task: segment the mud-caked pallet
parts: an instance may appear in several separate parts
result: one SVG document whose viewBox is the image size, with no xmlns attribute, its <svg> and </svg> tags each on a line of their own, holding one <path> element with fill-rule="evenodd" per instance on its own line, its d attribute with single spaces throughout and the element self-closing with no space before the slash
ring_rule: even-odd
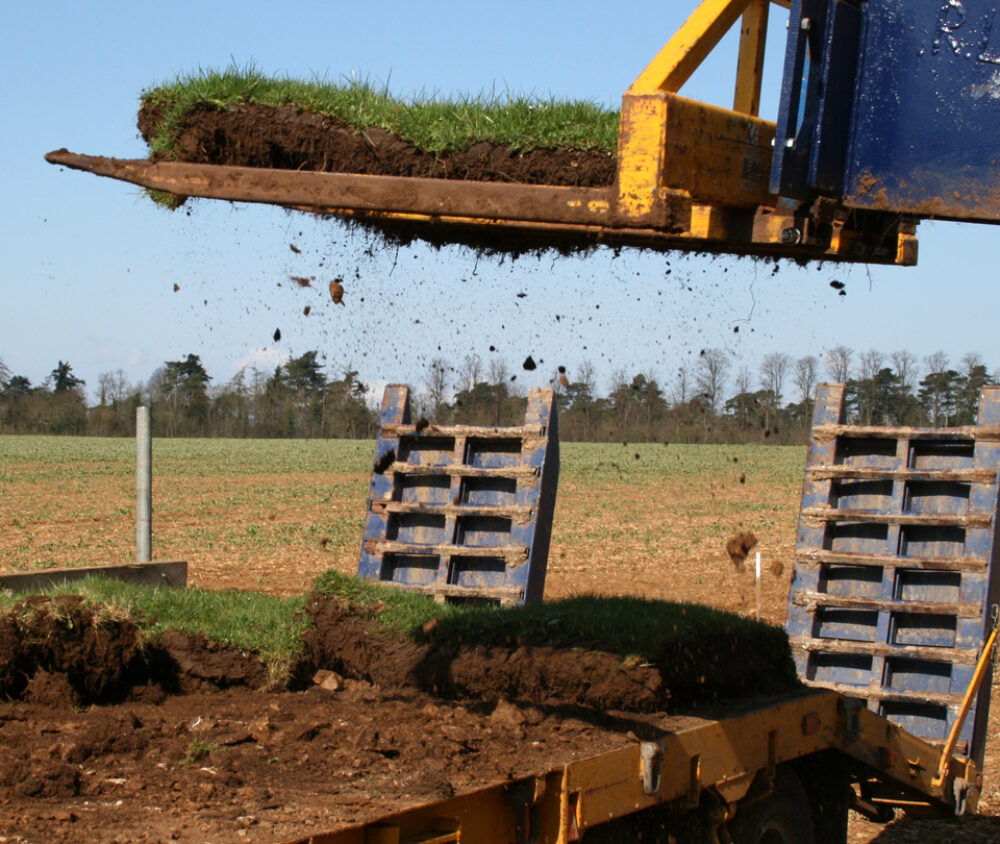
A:
<svg viewBox="0 0 1000 844">
<path fill-rule="evenodd" d="M 941 429 L 845 425 L 845 387 L 827 383 L 818 389 L 806 469 L 786 627 L 801 678 L 808 684 L 829 688 L 865 701 L 869 708 L 920 737 L 940 744 L 951 734 L 985 640 L 993 624 L 997 597 L 996 532 L 1000 454 L 1000 388 L 988 387 L 981 392 L 978 425 Z M 981 763 L 986 734 L 990 678 L 986 679 L 958 736 L 957 750 Z"/>
<path fill-rule="evenodd" d="M 384 395 L 359 572 L 360 577 L 432 595 L 440 601 L 514 605 L 539 601 L 543 593 L 559 467 L 557 420 L 552 389 L 531 389 L 523 426 L 508 428 L 436 425 L 423 420 L 411 423 L 408 387 L 389 384 Z"/>
</svg>

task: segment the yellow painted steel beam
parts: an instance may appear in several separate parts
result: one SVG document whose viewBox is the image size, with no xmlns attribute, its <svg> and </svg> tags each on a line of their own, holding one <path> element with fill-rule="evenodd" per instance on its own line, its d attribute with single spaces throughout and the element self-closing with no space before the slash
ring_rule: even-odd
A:
<svg viewBox="0 0 1000 844">
<path fill-rule="evenodd" d="M 945 780 L 951 755 L 972 705 L 974 699 L 991 665 L 997 640 L 998 628 L 994 626 L 983 649 L 972 679 L 967 689 L 942 753 L 940 764 L 933 781 L 935 785 L 939 785 Z"/>
<path fill-rule="evenodd" d="M 626 94 L 638 95 L 660 92 L 677 92 L 743 13 L 750 0 L 703 0 L 698 7 L 631 85 Z"/>
<path fill-rule="evenodd" d="M 717 720 L 678 717 L 675 730 L 666 732 L 655 742 L 632 744 L 597 756 L 557 766 L 537 776 L 494 784 L 464 795 L 398 812 L 368 823 L 299 840 L 291 844 L 401 844 L 405 841 L 453 842 L 472 841 L 500 844 L 515 840 L 530 840 L 543 844 L 567 844 L 591 827 L 662 803 L 678 801 L 677 806 L 695 807 L 702 792 L 710 789 L 731 805 L 745 798 L 758 773 L 775 774 L 777 766 L 822 750 L 835 749 L 867 765 L 876 779 L 899 793 L 887 801 L 896 805 L 950 807 L 954 800 L 953 780 L 962 777 L 971 785 L 969 810 L 973 810 L 981 777 L 974 765 L 946 758 L 945 778 L 934 782 L 941 751 L 867 710 L 861 701 L 852 701 L 832 692 L 813 692 Z"/>
<path fill-rule="evenodd" d="M 755 116 L 759 114 L 763 69 L 769 13 L 770 0 L 751 0 L 742 15 L 741 32 L 733 110 L 739 112 Z"/>
<path fill-rule="evenodd" d="M 697 202 L 748 208 L 773 204 L 774 198 L 767 189 L 775 127 L 772 122 L 664 92 L 650 94 L 627 94 L 623 97 L 619 137 L 618 190 L 617 204 L 619 218 L 635 225 L 658 227 L 670 215 L 669 192 L 685 191 Z"/>
</svg>

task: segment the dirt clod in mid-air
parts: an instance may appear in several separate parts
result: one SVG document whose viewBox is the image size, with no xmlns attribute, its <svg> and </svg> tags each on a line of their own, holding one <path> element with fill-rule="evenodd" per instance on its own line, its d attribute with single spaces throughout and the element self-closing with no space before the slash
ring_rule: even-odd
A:
<svg viewBox="0 0 1000 844">
<path fill-rule="evenodd" d="M 726 546 L 726 551 L 734 565 L 737 569 L 742 570 L 744 566 L 746 558 L 751 550 L 757 543 L 757 537 L 750 530 L 740 530 L 728 539 Z"/>
</svg>

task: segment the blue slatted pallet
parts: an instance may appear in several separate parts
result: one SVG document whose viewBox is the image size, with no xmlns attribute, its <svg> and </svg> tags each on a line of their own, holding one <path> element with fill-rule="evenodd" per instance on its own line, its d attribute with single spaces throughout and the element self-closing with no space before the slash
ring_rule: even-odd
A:
<svg viewBox="0 0 1000 844">
<path fill-rule="evenodd" d="M 552 389 L 531 389 L 523 427 L 505 428 L 411 424 L 408 387 L 389 384 L 384 394 L 359 575 L 363 578 L 433 595 L 437 600 L 514 605 L 541 601 L 543 594 L 559 467 L 557 420 Z"/>
<path fill-rule="evenodd" d="M 998 465 L 1000 461 L 1000 387 L 985 388 L 980 396 L 979 425 L 960 428 L 929 429 L 844 426 L 844 386 L 824 383 L 818 390 L 807 462 L 786 625 L 800 677 L 808 684 L 828 688 L 865 700 L 869 708 L 920 737 L 939 744 L 948 737 L 990 627 L 997 590 Z M 987 676 L 961 733 L 955 751 L 982 763 L 991 683 Z"/>
</svg>

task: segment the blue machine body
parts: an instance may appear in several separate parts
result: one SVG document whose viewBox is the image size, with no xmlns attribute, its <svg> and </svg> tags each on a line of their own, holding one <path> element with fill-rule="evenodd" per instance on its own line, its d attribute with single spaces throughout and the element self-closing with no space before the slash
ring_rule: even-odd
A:
<svg viewBox="0 0 1000 844">
<path fill-rule="evenodd" d="M 980 396 L 979 425 L 968 429 L 868 428 L 845 425 L 844 385 L 820 385 L 814 410 L 812 441 L 807 462 L 786 624 L 800 676 L 805 682 L 864 699 L 871 709 L 920 737 L 941 743 L 949 736 L 995 616 L 1000 567 L 997 563 L 998 470 L 1000 466 L 1000 387 L 985 388 Z M 968 754 L 982 765 L 991 685 L 988 675 L 959 734 L 958 752 Z"/>
<path fill-rule="evenodd" d="M 844 206 L 925 217 L 997 222 L 1000 214 L 1000 3 L 982 0 L 793 0 L 771 183 L 772 191 L 804 202 L 825 195 L 841 198 Z"/>
<path fill-rule="evenodd" d="M 552 389 L 533 389 L 529 396 L 524 426 L 512 428 L 485 428 L 411 423 L 408 387 L 389 384 L 384 395 L 367 518 L 359 565 L 359 577 L 436 596 L 439 600 L 514 605 L 542 600 L 559 468 L 557 418 Z"/>
</svg>

